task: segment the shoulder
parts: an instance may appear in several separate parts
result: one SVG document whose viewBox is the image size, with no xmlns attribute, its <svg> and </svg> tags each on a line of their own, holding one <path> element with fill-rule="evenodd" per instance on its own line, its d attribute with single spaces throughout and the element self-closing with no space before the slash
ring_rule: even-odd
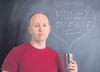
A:
<svg viewBox="0 0 100 72">
<path fill-rule="evenodd" d="M 58 52 L 53 49 L 54 48 L 47 47 L 48 51 L 50 51 L 56 53 Z"/>
<path fill-rule="evenodd" d="M 26 48 L 28 43 L 26 42 L 24 43 L 23 43 L 15 47 L 13 47 L 11 51 L 22 51 Z"/>
<path fill-rule="evenodd" d="M 48 50 L 49 50 L 51 55 L 54 59 L 54 60 L 58 62 L 59 60 L 61 63 L 61 58 L 59 52 L 58 52 L 55 50 L 51 48 L 48 48 Z"/>
<path fill-rule="evenodd" d="M 8 55 L 18 56 L 23 54 L 24 52 L 27 48 L 25 47 L 27 47 L 27 43 L 22 43 L 24 44 L 21 44 L 17 46 L 12 48 L 9 53 Z"/>
<path fill-rule="evenodd" d="M 28 43 L 28 42 L 24 42 L 26 43 L 23 43 L 13 48 L 20 49 L 18 48 L 23 49 L 26 47 L 27 47 Z"/>
<path fill-rule="evenodd" d="M 47 47 L 48 49 L 48 51 L 57 56 L 60 54 L 55 50 L 53 48 Z"/>
</svg>

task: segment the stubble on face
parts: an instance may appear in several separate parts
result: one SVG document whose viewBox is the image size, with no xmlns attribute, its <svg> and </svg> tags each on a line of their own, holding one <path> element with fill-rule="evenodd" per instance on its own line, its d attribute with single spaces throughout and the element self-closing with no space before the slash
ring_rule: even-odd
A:
<svg viewBox="0 0 100 72">
<path fill-rule="evenodd" d="M 48 37 L 50 31 L 50 27 L 48 17 L 44 14 L 40 13 L 36 13 L 38 14 L 33 15 L 30 20 L 29 29 L 29 31 L 32 37 L 32 40 L 36 41 L 34 40 L 39 41 L 46 41 Z M 38 25 L 42 27 L 41 28 L 40 30 L 39 27 L 37 28 L 33 27 L 36 26 L 37 27 Z M 46 25 L 46 27 L 43 26 Z M 42 30 L 42 28 L 43 28 L 43 29 Z"/>
</svg>

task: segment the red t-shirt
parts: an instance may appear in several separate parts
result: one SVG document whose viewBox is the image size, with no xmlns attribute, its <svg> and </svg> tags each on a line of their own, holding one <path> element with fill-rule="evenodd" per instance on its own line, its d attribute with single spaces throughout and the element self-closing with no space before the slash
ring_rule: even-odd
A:
<svg viewBox="0 0 100 72">
<path fill-rule="evenodd" d="M 2 66 L 2 70 L 7 70 L 9 72 L 64 72 L 64 71 L 60 57 L 58 53 L 50 48 L 47 47 L 43 49 L 38 49 L 34 47 L 28 42 L 26 43 L 25 43 L 16 47 L 17 48 L 13 48 L 9 53 L 4 61 L 3 65 Z"/>
</svg>

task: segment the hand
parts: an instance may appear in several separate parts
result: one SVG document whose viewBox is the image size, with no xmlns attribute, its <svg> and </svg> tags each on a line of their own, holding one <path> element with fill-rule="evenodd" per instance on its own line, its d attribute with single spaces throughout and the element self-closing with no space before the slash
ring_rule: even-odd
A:
<svg viewBox="0 0 100 72">
<path fill-rule="evenodd" d="M 68 68 L 69 72 L 78 72 L 78 66 L 76 62 L 77 61 L 72 60 L 70 64 L 68 64 Z"/>
</svg>

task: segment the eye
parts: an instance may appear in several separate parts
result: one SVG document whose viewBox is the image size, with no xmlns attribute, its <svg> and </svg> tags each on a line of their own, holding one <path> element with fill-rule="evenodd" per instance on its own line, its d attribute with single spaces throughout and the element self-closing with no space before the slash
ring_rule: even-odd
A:
<svg viewBox="0 0 100 72">
<path fill-rule="evenodd" d="M 39 27 L 39 24 L 35 24 L 37 25 L 34 25 L 34 27 Z"/>
<path fill-rule="evenodd" d="M 43 27 L 46 27 L 48 25 L 44 24 Z"/>
</svg>

